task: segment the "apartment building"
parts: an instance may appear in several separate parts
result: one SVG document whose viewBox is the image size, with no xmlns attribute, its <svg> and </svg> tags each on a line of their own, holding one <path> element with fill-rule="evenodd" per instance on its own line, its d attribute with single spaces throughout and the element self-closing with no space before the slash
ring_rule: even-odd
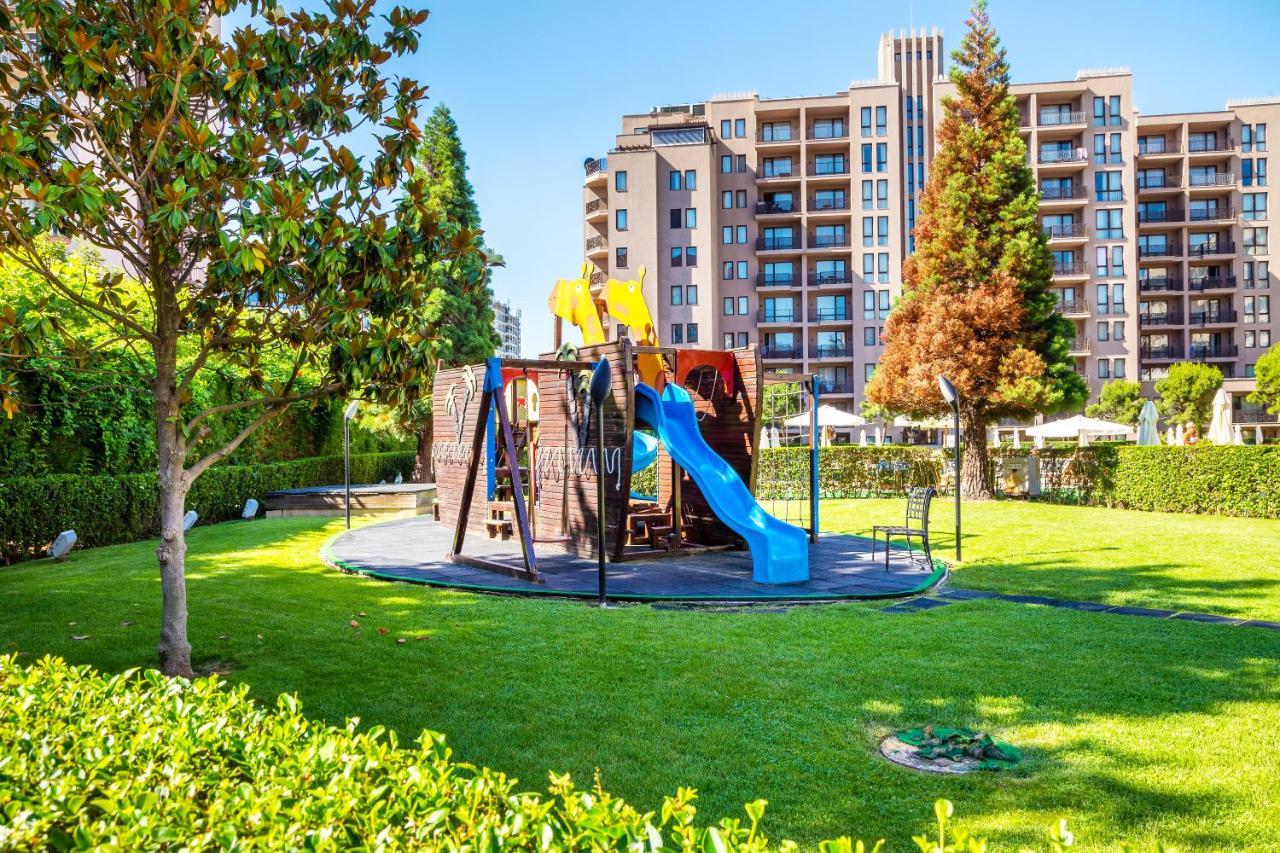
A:
<svg viewBox="0 0 1280 853">
<path fill-rule="evenodd" d="M 494 326 L 500 337 L 501 341 L 495 355 L 504 358 L 521 358 L 522 313 L 520 309 L 513 306 L 509 300 L 501 300 L 493 298 Z"/>
<path fill-rule="evenodd" d="M 911 252 L 917 204 L 933 152 L 941 98 L 954 90 L 944 73 L 943 37 L 937 31 L 883 35 L 878 44 L 878 79 L 857 81 L 834 95 L 764 99 L 753 93 L 731 94 L 626 116 L 608 158 L 587 160 L 584 186 L 585 246 L 595 285 L 647 268 L 645 291 L 665 344 L 725 347 L 759 344 L 768 369 L 819 374 L 830 402 L 856 411 L 880 354 L 884 322 L 901 286 L 901 260 Z M 1280 98 L 1230 102 L 1224 111 L 1144 117 L 1135 106 L 1131 72 L 1120 68 L 1083 70 L 1069 81 L 1014 84 L 1028 158 L 1042 194 L 1041 219 L 1055 262 L 1054 286 L 1061 312 L 1076 324 L 1071 354 L 1094 395 L 1112 378 L 1141 379 L 1148 390 L 1174 360 L 1201 360 L 1222 368 L 1240 422 L 1280 431 L 1275 419 L 1245 403 L 1255 362 L 1280 332 L 1272 323 L 1266 199 L 1266 126 L 1280 123 Z"/>
</svg>

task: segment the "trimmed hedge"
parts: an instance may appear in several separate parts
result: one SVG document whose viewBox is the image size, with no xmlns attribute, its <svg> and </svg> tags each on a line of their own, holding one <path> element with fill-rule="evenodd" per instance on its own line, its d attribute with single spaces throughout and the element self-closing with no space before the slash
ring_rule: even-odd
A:
<svg viewBox="0 0 1280 853">
<path fill-rule="evenodd" d="M 864 497 L 872 494 L 899 493 L 914 485 L 937 485 L 942 472 L 943 458 L 935 449 L 897 445 L 873 447 L 838 445 L 819 448 L 819 493 L 824 498 Z M 809 495 L 809 478 L 810 450 L 806 447 L 782 447 L 762 450 L 757 471 L 757 495 L 764 499 L 796 498 Z"/>
<path fill-rule="evenodd" d="M 1280 518 L 1280 445 L 1226 446 L 1197 445 L 1193 446 L 1124 447 L 1119 449 L 1110 480 L 1100 485 L 1095 502 L 1117 507 L 1166 512 L 1207 513 L 1247 517 Z"/>
<path fill-rule="evenodd" d="M 21 477 L 0 481 L 0 559 L 8 563 L 37 556 L 62 529 L 75 528 L 81 548 L 124 543 L 157 537 L 159 512 L 156 474 L 132 474 L 115 476 L 52 475 L 41 477 Z M 186 506 L 197 511 L 201 524 L 239 518 L 245 501 L 274 490 L 339 483 L 344 479 L 341 456 L 311 458 L 259 465 L 225 465 L 212 467 L 193 483 Z M 352 455 L 352 481 L 359 483 L 393 479 L 397 471 L 407 476 L 413 469 L 414 451 Z"/>
<path fill-rule="evenodd" d="M 229 689 L 216 679 L 166 679 L 154 670 L 108 676 L 49 657 L 28 668 L 18 667 L 13 656 L 0 656 L 0 850 L 69 849 L 165 850 L 178 849 L 296 850 L 391 849 L 476 850 L 764 851 L 770 846 L 758 827 L 767 803 L 761 799 L 745 806 L 747 820 L 726 818 L 711 826 L 695 826 L 694 790 L 683 788 L 656 812 L 642 813 L 599 787 L 579 792 L 569 777 L 552 774 L 549 795 L 518 791 L 517 781 L 493 770 L 453 762 L 442 735 L 423 731 L 416 749 L 400 748 L 395 735 L 379 727 L 360 733 L 353 719 L 340 727 L 307 720 L 294 696 L 281 695 L 272 710 L 253 702 L 247 684 Z M 955 852 L 988 848 L 949 824 L 953 804 L 941 799 L 934 804 L 939 841 L 919 836 L 920 848 Z M 844 838 L 818 845 L 826 853 L 873 849 Z M 1071 842 L 1062 821 L 1050 834 L 1050 850 Z M 794 852 L 797 846 L 783 840 L 778 849 Z"/>
</svg>

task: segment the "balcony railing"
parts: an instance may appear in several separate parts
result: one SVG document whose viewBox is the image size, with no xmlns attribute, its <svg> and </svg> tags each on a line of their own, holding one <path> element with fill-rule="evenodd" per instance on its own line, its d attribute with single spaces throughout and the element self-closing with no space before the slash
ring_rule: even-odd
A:
<svg viewBox="0 0 1280 853">
<path fill-rule="evenodd" d="M 785 237 L 761 237 L 756 240 L 756 250 L 763 251 L 796 250 L 800 248 L 800 241 L 798 237 L 794 236 L 787 236 Z"/>
<path fill-rule="evenodd" d="M 1235 218 L 1235 214 L 1234 209 L 1228 205 L 1226 206 L 1217 206 L 1206 208 L 1191 208 L 1189 212 L 1189 221 L 1194 222 L 1230 219 Z"/>
<path fill-rule="evenodd" d="M 585 208 L 585 213 L 589 215 L 602 210 L 607 210 L 607 208 L 604 201 L 598 199 L 586 203 Z"/>
<path fill-rule="evenodd" d="M 759 177 L 767 179 L 774 178 L 787 178 L 798 177 L 797 169 L 790 165 L 783 165 L 775 164 L 773 165 L 765 164 L 759 173 Z"/>
<path fill-rule="evenodd" d="M 590 285 L 605 284 L 607 280 L 607 274 L 602 271 L 597 271 L 592 273 L 590 280 Z"/>
<path fill-rule="evenodd" d="M 1069 344 L 1069 350 L 1072 352 L 1090 352 L 1090 340 L 1086 337 L 1074 337 Z"/>
<path fill-rule="evenodd" d="M 800 213 L 798 206 L 794 201 L 783 202 L 771 201 L 760 201 L 756 203 L 755 210 L 756 214 L 762 215 L 769 214 L 796 214 Z"/>
<path fill-rule="evenodd" d="M 1138 156 L 1144 156 L 1180 153 L 1179 146 L 1169 139 L 1163 137 L 1138 141 Z"/>
<path fill-rule="evenodd" d="M 1144 244 L 1140 243 L 1138 247 L 1139 257 L 1144 258 L 1175 257 L 1181 256 L 1182 250 L 1179 244 L 1172 242 L 1164 242 L 1166 243 Z"/>
<path fill-rule="evenodd" d="M 1216 137 L 1210 138 L 1189 138 L 1187 146 L 1188 153 L 1223 152 L 1234 150 L 1235 142 L 1230 136 L 1220 138 Z"/>
<path fill-rule="evenodd" d="M 1153 277 L 1143 279 L 1139 279 L 1139 292 L 1181 292 L 1183 288 L 1183 282 L 1179 277 L 1165 276 Z"/>
<path fill-rule="evenodd" d="M 1178 312 L 1163 312 L 1159 313 L 1139 313 L 1139 325 L 1143 327 L 1172 326 L 1179 326 L 1183 325 L 1183 320 L 1182 315 Z"/>
<path fill-rule="evenodd" d="M 847 270 L 827 271 L 820 272 L 810 268 L 808 278 L 809 283 L 815 285 L 851 284 L 853 280 L 851 271 Z"/>
<path fill-rule="evenodd" d="M 1181 175 L 1164 173 L 1163 174 L 1147 175 L 1139 175 L 1137 181 L 1137 189 L 1142 190 L 1167 189 L 1179 188 L 1181 185 Z"/>
<path fill-rule="evenodd" d="M 1067 315 L 1072 314 L 1090 314 L 1090 302 L 1086 299 L 1078 298 L 1073 300 L 1059 300 L 1056 309 L 1059 314 Z"/>
<path fill-rule="evenodd" d="M 1194 292 L 1198 292 L 1217 289 L 1230 289 L 1235 287 L 1237 279 L 1235 275 L 1228 275 L 1224 276 L 1215 276 L 1191 279 L 1188 283 L 1188 290 Z"/>
<path fill-rule="evenodd" d="M 810 356 L 817 359 L 828 358 L 847 358 L 852 356 L 852 348 L 849 343 L 837 344 L 824 344 L 810 343 Z"/>
<path fill-rule="evenodd" d="M 798 142 L 799 138 L 793 126 L 789 125 L 774 125 L 773 127 L 767 128 L 762 128 L 757 135 L 758 141 L 762 144 L 794 142 Z"/>
<path fill-rule="evenodd" d="M 1280 422 L 1280 414 L 1274 414 L 1262 409 L 1237 409 L 1232 411 L 1232 422 L 1242 424 L 1268 424 Z"/>
<path fill-rule="evenodd" d="M 851 315 L 847 306 L 843 307 L 817 308 L 811 308 L 809 312 L 808 317 L 811 322 L 842 322 L 851 320 Z"/>
<path fill-rule="evenodd" d="M 1081 222 L 1073 222 L 1041 226 L 1045 236 L 1050 240 L 1057 239 L 1076 238 L 1085 236 L 1085 225 Z"/>
<path fill-rule="evenodd" d="M 1038 155 L 1038 164 L 1083 163 L 1088 160 L 1088 152 L 1083 147 L 1064 150 L 1041 150 Z"/>
<path fill-rule="evenodd" d="M 588 159 L 584 164 L 585 174 L 588 177 L 598 173 L 607 171 L 607 158 Z"/>
<path fill-rule="evenodd" d="M 1071 200 L 1075 199 L 1084 200 L 1088 198 L 1088 189 L 1082 184 L 1073 184 L 1068 186 L 1041 187 L 1042 201 L 1048 201 Z"/>
<path fill-rule="evenodd" d="M 854 384 L 850 381 L 846 380 L 840 381 L 830 381 L 819 379 L 818 384 L 820 394 L 845 394 L 854 393 L 855 389 Z"/>
<path fill-rule="evenodd" d="M 782 307 L 780 308 L 762 308 L 757 310 L 757 321 L 764 323 L 798 323 L 801 317 L 799 310 L 793 307 Z"/>
<path fill-rule="evenodd" d="M 826 126 L 820 127 L 816 125 L 809 125 L 807 139 L 812 140 L 823 140 L 846 139 L 849 137 L 849 128 L 847 124 L 843 124 L 836 126 Z"/>
<path fill-rule="evenodd" d="M 833 248 L 847 247 L 851 245 L 850 237 L 847 233 L 827 234 L 810 233 L 808 239 L 808 247 L 812 249 Z"/>
<path fill-rule="evenodd" d="M 802 358 L 802 351 L 799 345 L 792 344 L 788 345 L 770 344 L 765 344 L 759 349 L 763 358 L 776 359 L 797 359 Z"/>
<path fill-rule="evenodd" d="M 810 197 L 809 201 L 808 208 L 809 212 L 828 211 L 842 211 L 850 209 L 850 203 L 847 196 L 827 198 Z"/>
<path fill-rule="evenodd" d="M 1198 257 L 1203 257 L 1211 255 L 1235 254 L 1235 246 L 1233 241 L 1227 240 L 1215 240 L 1188 247 L 1188 256 L 1193 258 Z"/>
<path fill-rule="evenodd" d="M 1235 183 L 1234 173 L 1228 172 L 1216 172 L 1212 173 L 1192 173 L 1189 177 L 1188 186 L 1194 188 L 1225 186 L 1229 186 Z"/>
<path fill-rule="evenodd" d="M 1075 261 L 1055 262 L 1053 275 L 1058 276 L 1077 276 L 1087 274 L 1086 263 L 1082 260 Z"/>
<path fill-rule="evenodd" d="M 604 236 L 595 236 L 587 239 L 585 246 L 588 251 L 600 248 L 604 246 Z"/>
<path fill-rule="evenodd" d="M 1038 117 L 1038 126 L 1043 127 L 1051 127 L 1069 125 L 1083 124 L 1086 120 L 1085 113 L 1081 111 L 1071 111 L 1069 112 L 1041 112 Z"/>
<path fill-rule="evenodd" d="M 1194 310 L 1189 313 L 1189 324 L 1198 326 L 1235 324 L 1238 318 L 1238 314 L 1235 310 L 1227 309 L 1212 309 L 1208 310 Z"/>
<path fill-rule="evenodd" d="M 1182 348 L 1178 345 L 1163 345 L 1161 346 L 1144 346 L 1140 348 L 1139 355 L 1142 360 L 1174 360 L 1182 358 Z"/>
<path fill-rule="evenodd" d="M 1239 348 L 1234 344 L 1202 344 L 1192 343 L 1189 348 L 1189 358 L 1194 359 L 1221 358 L 1233 358 L 1238 356 Z"/>
<path fill-rule="evenodd" d="M 1152 208 L 1144 209 L 1140 207 L 1138 211 L 1138 223 L 1143 224 L 1183 222 L 1185 217 L 1185 211 L 1177 208 Z"/>
<path fill-rule="evenodd" d="M 811 176 L 844 175 L 849 173 L 849 163 L 846 161 L 838 162 L 810 162 L 807 174 Z"/>
<path fill-rule="evenodd" d="M 793 273 L 759 273 L 757 276 L 757 285 L 762 287 L 777 286 L 782 287 L 799 286 L 799 276 Z"/>
</svg>

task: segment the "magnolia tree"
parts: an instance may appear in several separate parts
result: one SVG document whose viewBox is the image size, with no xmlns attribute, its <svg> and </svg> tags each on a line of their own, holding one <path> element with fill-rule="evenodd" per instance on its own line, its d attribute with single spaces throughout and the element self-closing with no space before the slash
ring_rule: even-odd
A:
<svg viewBox="0 0 1280 853">
<path fill-rule="evenodd" d="M 950 73 L 957 95 L 943 99 L 937 151 L 921 200 L 915 230 L 916 250 L 903 266 L 903 297 L 887 318 L 885 350 L 867 391 L 870 402 L 917 417 L 947 413 L 936 377 L 946 375 L 958 390 L 965 455 L 958 486 L 967 498 L 989 497 L 987 423 L 1001 417 L 1053 411 L 1085 402 L 1088 389 L 1068 358 L 1073 325 L 1057 313 L 1050 285 L 1054 265 L 1038 220 L 1039 196 L 1019 132 L 1019 113 L 1009 90 L 1009 67 L 983 2 L 976 3 Z"/>
<path fill-rule="evenodd" d="M 0 240 L 11 257 L 44 278 L 56 295 L 110 327 L 115 341 L 152 353 L 155 374 L 144 377 L 154 402 L 160 507 L 158 556 L 164 604 L 158 656 L 166 674 L 192 674 L 184 567 L 183 503 L 193 481 L 290 406 L 333 395 L 362 394 L 391 406 L 406 406 L 423 396 L 433 350 L 421 314 L 434 286 L 464 267 L 483 277 L 484 259 L 476 231 L 449 222 L 430 210 L 414 164 L 422 141 L 418 118 L 426 87 L 384 71 L 387 60 L 415 51 L 427 13 L 398 7 L 375 19 L 372 2 L 329 0 L 325 12 L 288 12 L 259 1 L 25 3 L 0 0 Z M 38 301 L 0 309 L 1 367 L 11 372 L 36 355 L 33 330 L 56 326 L 68 361 L 81 361 L 97 344 Z M 119 252 L 121 271 L 68 280 L 45 262 L 36 240 L 47 232 Z M 197 375 L 212 368 L 237 377 L 243 398 L 201 410 L 192 407 L 190 390 Z M 210 447 L 206 438 L 214 418 L 255 414 L 235 435 Z M 248 22 L 221 40 L 218 20 L 239 9 Z M 370 154 L 359 158 L 345 144 L 355 133 L 370 141 Z M 283 357 L 289 366 L 283 373 L 262 367 Z"/>
</svg>

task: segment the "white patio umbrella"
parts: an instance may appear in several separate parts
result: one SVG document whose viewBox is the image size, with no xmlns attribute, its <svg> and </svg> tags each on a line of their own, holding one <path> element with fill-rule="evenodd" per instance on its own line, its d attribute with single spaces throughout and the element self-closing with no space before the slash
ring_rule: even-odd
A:
<svg viewBox="0 0 1280 853">
<path fill-rule="evenodd" d="M 1209 442 L 1216 445 L 1228 445 L 1233 443 L 1230 398 L 1225 389 L 1219 388 L 1213 399 L 1211 420 L 1207 436 Z"/>
<path fill-rule="evenodd" d="M 1185 441 L 1184 428 L 1182 424 L 1178 423 L 1175 428 L 1175 439 L 1173 443 L 1179 446 L 1183 446 Z"/>
<path fill-rule="evenodd" d="M 1012 438 L 1012 445 L 1015 450 L 1021 450 L 1021 441 L 1020 428 L 1015 428 Z"/>
<path fill-rule="evenodd" d="M 875 428 L 875 446 L 883 446 L 884 440 L 884 431 L 882 426 L 877 425 Z"/>
<path fill-rule="evenodd" d="M 1169 426 L 1166 431 L 1165 438 L 1165 443 L 1171 446 L 1176 444 L 1176 436 L 1174 426 Z"/>
<path fill-rule="evenodd" d="M 993 430 L 993 439 L 991 443 L 991 446 L 998 448 L 1001 446 L 1000 432 L 998 428 Z"/>
<path fill-rule="evenodd" d="M 1160 441 L 1157 429 L 1157 422 L 1158 416 L 1155 404 L 1150 399 L 1143 403 L 1139 416 L 1139 424 L 1137 442 L 1138 446 L 1154 446 L 1159 445 Z"/>
<path fill-rule="evenodd" d="M 1254 432 L 1254 442 L 1256 445 L 1260 445 L 1264 443 L 1263 433 L 1260 425 L 1256 425 Z"/>
<path fill-rule="evenodd" d="M 861 417 L 829 405 L 820 405 L 818 409 L 818 427 L 847 428 L 866 424 L 866 420 Z M 787 419 L 783 422 L 785 426 L 802 428 L 809 427 L 812 422 L 812 409 Z"/>
<path fill-rule="evenodd" d="M 1045 440 L 1043 436 L 1035 435 L 1037 436 L 1033 436 L 1034 442 L 1034 446 L 1037 448 L 1043 448 L 1045 445 Z"/>
<path fill-rule="evenodd" d="M 1232 443 L 1235 445 L 1243 445 L 1244 443 L 1241 426 L 1238 424 L 1234 424 L 1233 427 Z"/>
<path fill-rule="evenodd" d="M 1089 446 L 1089 433 L 1085 431 L 1081 431 L 1078 435 L 1078 443 L 1080 447 L 1085 447 Z"/>
<path fill-rule="evenodd" d="M 862 447 L 868 447 L 868 441 L 867 434 L 865 428 L 860 433 L 859 445 Z"/>
<path fill-rule="evenodd" d="M 1026 432 L 1036 438 L 1059 439 L 1078 439 L 1082 434 L 1086 434 L 1091 438 L 1102 436 L 1123 436 L 1127 438 L 1133 435 L 1133 429 L 1125 425 L 1080 415 L 1068 418 L 1044 423 L 1026 428 Z"/>
</svg>

